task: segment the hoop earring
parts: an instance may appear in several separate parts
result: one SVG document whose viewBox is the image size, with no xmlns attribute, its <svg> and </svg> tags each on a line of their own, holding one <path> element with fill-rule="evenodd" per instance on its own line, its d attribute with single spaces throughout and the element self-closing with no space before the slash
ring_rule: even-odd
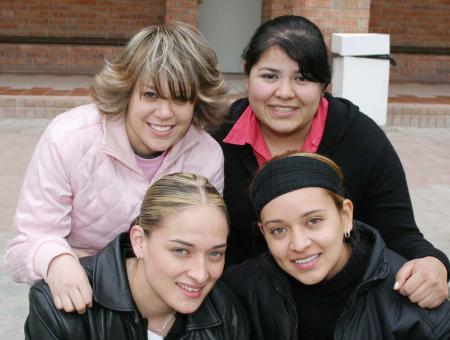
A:
<svg viewBox="0 0 450 340">
<path fill-rule="evenodd" d="M 348 239 L 350 236 L 350 232 L 351 234 L 350 229 L 349 227 L 346 232 L 344 234 L 344 238 Z"/>
</svg>

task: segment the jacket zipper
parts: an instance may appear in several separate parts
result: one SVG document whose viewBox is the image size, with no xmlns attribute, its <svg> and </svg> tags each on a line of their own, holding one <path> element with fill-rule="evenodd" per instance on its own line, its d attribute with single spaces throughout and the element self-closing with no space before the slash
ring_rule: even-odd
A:
<svg viewBox="0 0 450 340">
<path fill-rule="evenodd" d="M 293 326 L 291 332 L 291 339 L 293 340 L 297 340 L 297 334 L 298 328 L 297 330 L 298 324 L 298 317 L 297 313 L 298 313 L 295 306 L 289 298 L 289 297 L 282 293 L 282 292 L 279 286 L 277 286 L 275 287 L 278 292 L 287 302 L 290 306 L 293 312 L 293 322 L 294 320 Z"/>
<path fill-rule="evenodd" d="M 363 288 L 373 282 L 379 279 L 379 277 L 373 277 L 369 279 L 364 281 L 359 284 L 351 295 L 349 301 L 341 314 L 338 318 L 336 322 L 335 327 L 333 331 L 333 339 L 336 340 L 338 339 L 338 327 L 337 327 L 341 320 L 343 319 L 344 315 L 348 313 L 354 305 L 354 304 L 356 297 Z M 341 333 L 343 332 L 339 332 L 339 336 Z"/>
</svg>

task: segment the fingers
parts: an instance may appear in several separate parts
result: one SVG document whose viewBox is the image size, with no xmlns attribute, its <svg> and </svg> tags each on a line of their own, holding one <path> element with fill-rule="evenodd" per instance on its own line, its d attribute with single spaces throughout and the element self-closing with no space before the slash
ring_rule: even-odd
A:
<svg viewBox="0 0 450 340">
<path fill-rule="evenodd" d="M 71 255 L 63 254 L 53 259 L 49 266 L 47 277 L 47 282 L 51 291 L 56 309 L 62 309 L 66 312 L 71 312 L 76 311 L 81 314 L 85 313 L 86 309 L 92 307 L 92 289 L 84 270 L 76 258 Z"/>
<path fill-rule="evenodd" d="M 87 306 L 87 302 L 84 299 L 79 289 L 75 289 L 77 290 L 72 291 L 70 295 L 70 297 L 72 301 L 72 303 L 76 311 L 80 314 L 84 314 L 86 310 Z"/>
<path fill-rule="evenodd" d="M 444 302 L 445 298 L 436 294 L 429 294 L 422 299 L 417 302 L 418 305 L 422 308 L 426 308 L 431 309 L 435 308 L 439 306 Z"/>
<path fill-rule="evenodd" d="M 394 289 L 404 296 L 408 296 L 409 300 L 422 308 L 435 308 L 442 304 L 448 296 L 447 275 L 445 266 L 438 260 L 432 257 L 427 257 L 407 262 L 398 272 L 396 278 L 396 282 Z"/>
<path fill-rule="evenodd" d="M 397 273 L 396 277 L 396 281 L 394 285 L 393 289 L 399 291 L 402 295 L 406 295 L 402 289 L 407 280 L 411 277 L 414 265 L 414 259 L 413 261 L 409 261 L 404 264 Z"/>
<path fill-rule="evenodd" d="M 56 308 L 60 310 L 63 309 L 63 305 L 61 300 L 59 296 L 57 295 L 55 296 L 53 296 L 53 300 Z"/>
<path fill-rule="evenodd" d="M 71 312 L 75 311 L 75 308 L 73 302 L 72 304 L 72 299 L 69 295 L 65 294 L 61 296 L 60 295 L 61 302 L 62 300 L 63 310 L 66 312 Z"/>
<path fill-rule="evenodd" d="M 86 311 L 86 309 L 92 307 L 92 294 L 89 294 L 89 292 L 83 293 L 78 289 L 73 289 L 67 294 L 58 295 L 54 299 L 56 309 L 62 309 L 66 312 L 72 312 L 76 311 L 80 314 L 84 314 Z"/>
<path fill-rule="evenodd" d="M 87 279 L 87 277 L 84 285 L 83 283 L 79 288 L 79 291 L 82 298 L 82 299 L 87 307 L 90 308 L 92 307 L 92 298 L 93 300 L 92 293 L 92 289 Z"/>
<path fill-rule="evenodd" d="M 418 297 L 423 298 L 426 293 L 422 288 L 419 292 L 419 288 L 426 282 L 425 274 L 424 276 L 423 273 L 413 272 L 411 274 L 403 284 L 398 290 L 401 295 L 408 296 L 411 300 L 411 296 L 415 293 Z M 416 301 L 411 301 L 415 303 L 419 300 L 416 299 Z"/>
</svg>

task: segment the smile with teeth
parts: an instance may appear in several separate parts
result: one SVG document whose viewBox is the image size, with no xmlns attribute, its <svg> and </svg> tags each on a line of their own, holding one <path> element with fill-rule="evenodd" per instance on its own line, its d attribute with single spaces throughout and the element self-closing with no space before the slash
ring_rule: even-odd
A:
<svg viewBox="0 0 450 340">
<path fill-rule="evenodd" d="M 167 132 L 171 130 L 174 126 L 175 125 L 160 125 L 148 123 L 149 126 L 154 130 L 160 132 Z"/>
<path fill-rule="evenodd" d="M 196 288 L 189 286 L 186 285 L 181 283 L 176 283 L 177 285 L 178 286 L 183 289 L 189 292 L 198 292 L 202 289 L 200 288 Z"/>
<path fill-rule="evenodd" d="M 290 106 L 272 106 L 274 110 L 279 112 L 284 113 L 292 112 L 295 108 Z"/>
<path fill-rule="evenodd" d="M 297 264 L 305 264 L 310 262 L 316 259 L 319 255 L 320 254 L 317 254 L 313 255 L 304 259 L 299 259 L 293 261 Z"/>
</svg>

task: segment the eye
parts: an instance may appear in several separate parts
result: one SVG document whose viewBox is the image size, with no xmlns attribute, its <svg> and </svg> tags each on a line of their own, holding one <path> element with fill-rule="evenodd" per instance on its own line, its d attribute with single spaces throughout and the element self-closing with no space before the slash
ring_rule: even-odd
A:
<svg viewBox="0 0 450 340">
<path fill-rule="evenodd" d="M 273 73 L 265 73 L 261 75 L 262 78 L 268 80 L 274 80 L 278 79 L 277 75 Z"/>
<path fill-rule="evenodd" d="M 222 251 L 214 251 L 209 254 L 209 256 L 210 258 L 216 261 L 217 261 L 223 258 L 224 254 L 224 252 Z"/>
<path fill-rule="evenodd" d="M 307 80 L 307 79 L 304 75 L 300 73 L 300 74 L 297 75 L 295 79 L 298 82 L 303 82 Z"/>
<path fill-rule="evenodd" d="M 275 236 L 280 236 L 285 233 L 287 232 L 287 228 L 285 227 L 274 227 L 270 229 L 270 233 Z"/>
<path fill-rule="evenodd" d="M 144 97 L 150 99 L 157 99 L 158 97 L 157 93 L 153 91 L 145 91 L 143 94 Z"/>
<path fill-rule="evenodd" d="M 176 256 L 185 256 L 189 254 L 187 253 L 189 253 L 187 249 L 183 248 L 174 248 L 172 251 L 174 252 Z"/>
<path fill-rule="evenodd" d="M 314 217 L 310 219 L 309 219 L 307 223 L 309 225 L 316 225 L 320 223 L 323 219 L 318 217 Z"/>
</svg>

